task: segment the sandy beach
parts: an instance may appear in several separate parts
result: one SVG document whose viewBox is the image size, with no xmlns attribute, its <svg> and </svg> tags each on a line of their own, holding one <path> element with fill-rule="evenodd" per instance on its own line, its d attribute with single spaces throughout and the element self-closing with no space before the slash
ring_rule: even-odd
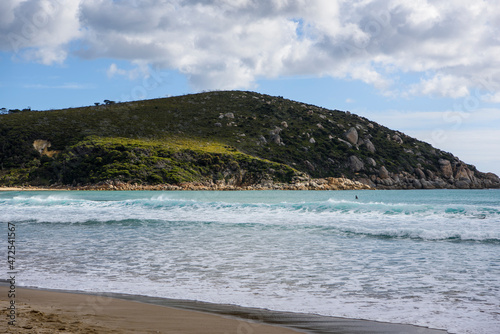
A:
<svg viewBox="0 0 500 334">
<path fill-rule="evenodd" d="M 67 190 L 65 189 L 52 189 L 33 187 L 0 187 L 0 192 L 3 191 L 40 191 L 57 190 Z"/>
<path fill-rule="evenodd" d="M 193 311 L 189 311 L 138 302 L 98 296 L 16 288 L 16 326 L 9 326 L 7 322 L 9 300 L 7 300 L 8 290 L 7 286 L 1 286 L 0 290 L 1 312 L 0 332 L 19 333 L 162 333 L 249 333 L 290 334 L 299 332 L 290 329 L 258 323 Z"/>
<path fill-rule="evenodd" d="M 0 288 L 0 300 L 1 314 L 0 331 L 11 333 L 157 333 L 188 334 L 233 333 L 259 334 L 327 333 L 340 334 L 394 334 L 398 333 L 415 334 L 443 334 L 443 331 L 408 325 L 396 324 L 304 314 L 280 312 L 223 305 L 140 296 L 111 294 L 115 297 L 74 293 L 49 291 L 33 289 L 16 288 L 15 305 L 16 326 L 8 325 L 9 307 L 8 288 L 3 284 Z"/>
</svg>

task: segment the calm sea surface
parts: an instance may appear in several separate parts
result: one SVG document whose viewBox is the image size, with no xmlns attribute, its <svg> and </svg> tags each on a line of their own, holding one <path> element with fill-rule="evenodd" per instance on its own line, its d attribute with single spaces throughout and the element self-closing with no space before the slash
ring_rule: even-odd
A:
<svg viewBox="0 0 500 334">
<path fill-rule="evenodd" d="M 16 261 L 18 286 L 101 292 L 114 292 L 234 304 L 245 306 L 420 325 L 446 329 L 454 333 L 500 333 L 500 190 L 429 190 L 424 191 L 347 191 L 135 192 L 0 192 L 0 217 L 4 254 L 7 259 L 7 222 L 14 223 L 16 228 Z M 5 261 L 0 267 L 0 278 L 7 276 L 8 265 Z"/>
</svg>

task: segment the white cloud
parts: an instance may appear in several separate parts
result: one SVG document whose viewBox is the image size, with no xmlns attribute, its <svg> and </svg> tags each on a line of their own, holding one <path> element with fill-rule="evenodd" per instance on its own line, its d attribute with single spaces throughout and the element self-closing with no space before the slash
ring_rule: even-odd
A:
<svg viewBox="0 0 500 334">
<path fill-rule="evenodd" d="M 140 78 L 148 78 L 150 75 L 150 70 L 146 62 L 134 61 L 136 62 L 132 62 L 137 66 L 135 68 L 128 70 L 123 69 L 119 68 L 114 62 L 109 67 L 106 72 L 107 76 L 110 78 L 117 76 L 117 75 L 126 77 L 130 80 L 134 80 Z"/>
<path fill-rule="evenodd" d="M 85 58 L 105 57 L 146 63 L 156 68 L 175 69 L 187 75 L 196 89 L 253 87 L 257 79 L 296 75 L 325 76 L 361 80 L 388 94 L 398 91 L 410 95 L 428 95 L 461 98 L 472 92 L 487 75 L 491 75 L 496 86 L 500 86 L 500 7 L 491 2 L 449 1 L 360 0 L 356 1 L 328 0 L 271 0 L 267 1 L 235 0 L 151 0 L 137 1 L 77 0 L 68 2 L 61 0 L 5 0 L 0 3 L 0 49 L 14 51 L 18 56 L 48 64 L 63 62 L 69 52 Z M 419 82 L 401 84 L 398 80 L 405 72 L 422 73 L 423 79 Z M 491 102 L 498 103 L 498 90 L 489 91 Z M 109 68 L 108 74 L 125 75 L 121 69 Z"/>
<path fill-rule="evenodd" d="M 485 94 L 483 97 L 483 101 L 493 103 L 500 103 L 500 92 L 498 92 L 494 94 Z"/>
<path fill-rule="evenodd" d="M 111 78 L 115 76 L 116 75 L 122 75 L 127 76 L 127 74 L 128 74 L 126 70 L 119 69 L 115 63 L 112 63 L 106 72 L 108 77 Z"/>
<path fill-rule="evenodd" d="M 444 97 L 448 97 L 457 98 L 469 96 L 468 82 L 466 79 L 458 77 L 458 78 L 452 75 L 444 75 L 439 73 L 429 79 L 422 79 L 420 83 L 412 85 L 409 91 L 411 95 L 426 95 Z"/>
<path fill-rule="evenodd" d="M 55 63 L 61 63 L 66 59 L 68 52 L 68 44 L 82 36 L 80 30 L 81 26 L 78 17 L 80 1 L 44 0 L 4 0 L 0 6 L 1 19 L 0 30 L 0 50 L 10 51 L 27 59 L 49 65 Z"/>
</svg>

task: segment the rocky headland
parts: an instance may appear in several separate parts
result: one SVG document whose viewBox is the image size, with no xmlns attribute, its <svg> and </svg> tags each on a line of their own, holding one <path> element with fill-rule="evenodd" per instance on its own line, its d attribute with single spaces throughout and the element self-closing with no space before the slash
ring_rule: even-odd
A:
<svg viewBox="0 0 500 334">
<path fill-rule="evenodd" d="M 0 186 L 103 190 L 232 190 L 285 189 L 289 190 L 380 189 L 465 189 L 500 188 L 500 178 L 493 173 L 484 173 L 450 153 L 350 112 L 329 109 L 253 92 L 227 91 L 203 93 L 167 98 L 48 111 L 30 111 L 0 116 Z"/>
</svg>

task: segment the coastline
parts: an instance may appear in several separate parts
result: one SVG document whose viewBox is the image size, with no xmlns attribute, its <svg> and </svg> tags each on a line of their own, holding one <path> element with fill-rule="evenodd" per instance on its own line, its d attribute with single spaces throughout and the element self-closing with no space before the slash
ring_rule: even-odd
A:
<svg viewBox="0 0 500 334">
<path fill-rule="evenodd" d="M 394 334 L 398 333 L 415 334 L 445 334 L 447 331 L 415 326 L 354 319 L 331 317 L 309 314 L 272 311 L 264 309 L 248 308 L 231 305 L 223 305 L 192 301 L 112 293 L 90 294 L 72 291 L 60 291 L 26 288 L 16 288 L 16 305 L 17 327 L 10 327 L 10 333 L 30 333 L 37 330 L 47 329 L 72 333 L 94 332 L 105 333 L 185 333 L 189 334 L 208 333 L 256 333 L 279 334 L 307 333 L 342 334 Z M 0 284 L 0 302 L 3 314 L 7 315 L 7 298 L 8 286 Z M 0 322 L 0 329 L 7 328 L 7 320 Z"/>
<path fill-rule="evenodd" d="M 0 192 L 19 191 L 68 191 L 73 189 L 52 188 L 34 187 L 0 187 Z"/>
<path fill-rule="evenodd" d="M 324 179 L 312 179 L 294 183 L 274 183 L 271 181 L 260 184 L 252 185 L 238 185 L 221 183 L 205 182 L 185 182 L 174 185 L 169 184 L 147 185 L 132 184 L 114 181 L 82 186 L 71 186 L 55 185 L 47 187 L 27 186 L 0 186 L 0 191 L 98 191 L 107 191 L 111 190 L 122 191 L 130 191 L 134 190 L 143 191 L 147 191 L 151 190 L 156 191 L 195 190 L 241 191 L 248 190 L 365 190 L 374 189 L 369 186 L 360 182 L 344 178 L 326 178 Z"/>
</svg>

